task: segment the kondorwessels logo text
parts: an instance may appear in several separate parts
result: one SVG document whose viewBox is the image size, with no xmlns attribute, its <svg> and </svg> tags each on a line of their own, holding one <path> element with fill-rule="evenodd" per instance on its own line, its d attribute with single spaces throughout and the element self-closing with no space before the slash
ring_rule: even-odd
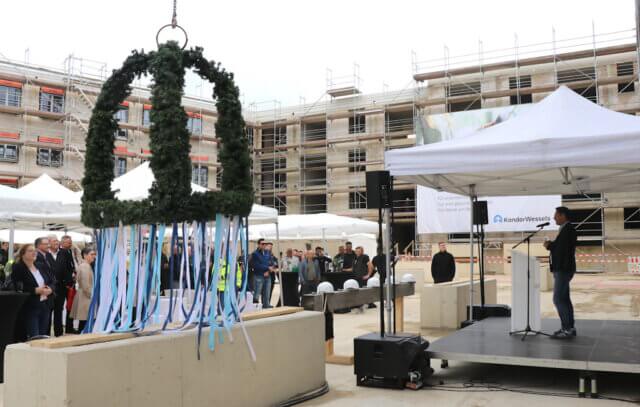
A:
<svg viewBox="0 0 640 407">
<path fill-rule="evenodd" d="M 548 216 L 542 216 L 538 217 L 534 216 L 524 216 L 522 217 L 502 217 L 501 220 L 502 223 L 513 223 L 536 222 L 544 222 L 549 221 L 552 219 Z M 495 218 L 494 221 L 495 223 Z"/>
</svg>

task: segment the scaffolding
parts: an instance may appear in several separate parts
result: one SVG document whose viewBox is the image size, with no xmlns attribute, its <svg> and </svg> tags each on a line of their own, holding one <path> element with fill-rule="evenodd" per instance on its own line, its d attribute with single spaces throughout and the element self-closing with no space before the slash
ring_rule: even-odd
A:
<svg viewBox="0 0 640 407">
<path fill-rule="evenodd" d="M 328 133 L 328 123 L 326 111 L 322 114 L 307 114 L 311 109 L 324 98 L 323 94 L 312 106 L 306 107 L 303 99 L 302 108 L 298 115 L 299 133 L 297 150 L 300 162 L 298 175 L 301 213 L 320 213 L 327 212 L 328 206 L 328 196 L 327 191 L 330 184 L 328 165 L 329 154 Z"/>
<path fill-rule="evenodd" d="M 82 119 L 81 115 L 91 111 L 90 99 L 84 91 L 87 86 L 98 90 L 106 76 L 106 65 L 100 62 L 77 58 L 70 56 L 64 60 L 62 70 L 28 63 L 29 51 L 25 50 L 25 62 L 13 61 L 0 54 L 0 66 L 3 82 L 12 86 L 19 97 L 14 101 L 0 106 L 0 112 L 21 117 L 22 125 L 17 127 L 15 121 L 7 120 L 13 131 L 17 131 L 15 139 L 11 144 L 16 146 L 16 159 L 19 169 L 5 170 L 1 175 L 15 177 L 17 186 L 21 179 L 37 177 L 41 171 L 30 171 L 28 157 L 33 153 L 37 165 L 47 167 L 49 175 L 66 183 L 73 188 L 78 189 L 83 169 L 84 137 L 87 130 L 87 121 Z M 31 122 L 34 117 L 55 122 L 58 126 L 50 126 L 45 123 Z M 72 136 L 80 128 L 81 140 L 74 140 Z M 32 86 L 40 87 L 37 94 L 32 93 Z M 81 113 L 83 106 L 85 111 Z"/>
<path fill-rule="evenodd" d="M 598 34 L 592 23 L 592 34 L 583 36 L 557 40 L 555 28 L 551 33 L 551 41 L 522 45 L 515 34 L 513 47 L 485 51 L 482 41 L 478 43 L 478 52 L 455 56 L 450 55 L 449 48 L 445 45 L 442 58 L 419 61 L 414 51 L 412 55 L 413 78 L 420 87 L 442 87 L 443 91 L 434 96 L 432 92 L 418 101 L 418 105 L 422 110 L 444 106 L 438 113 L 477 109 L 483 107 L 486 101 L 509 97 L 510 104 L 521 103 L 521 95 L 543 96 L 564 84 L 598 104 L 604 104 L 600 88 L 609 85 L 619 85 L 620 89 L 631 89 L 637 78 L 638 55 L 636 49 L 634 29 Z M 640 103 L 630 107 L 627 103 L 607 103 L 608 108 L 628 112 L 640 111 Z M 620 54 L 629 54 L 628 63 L 618 67 L 617 72 L 607 72 L 614 58 L 618 58 Z M 485 78 L 498 80 L 498 86 L 492 86 Z M 526 102 L 536 101 L 529 97 Z"/>
<path fill-rule="evenodd" d="M 477 52 L 456 56 L 451 55 L 446 44 L 441 58 L 422 61 L 412 52 L 412 65 L 416 108 L 415 131 L 417 136 L 425 141 L 426 127 L 425 118 L 430 115 L 537 102 L 563 84 L 593 102 L 621 112 L 636 114 L 640 109 L 640 100 L 634 91 L 637 85 L 640 62 L 637 50 L 635 29 L 623 30 L 608 33 L 597 33 L 593 23 L 591 34 L 572 38 L 558 39 L 554 28 L 551 32 L 551 41 L 521 45 L 516 33 L 511 47 L 486 51 L 480 40 Z M 603 265 L 608 236 L 605 230 L 605 208 L 612 208 L 603 194 L 596 197 L 585 196 L 564 200 L 578 206 L 584 216 L 576 225 L 583 233 L 582 241 L 599 245 Z M 603 269 L 595 267 L 585 271 L 597 272 Z"/>
<path fill-rule="evenodd" d="M 88 125 L 89 117 L 95 105 L 96 97 L 90 96 L 107 78 L 107 67 L 106 63 L 77 57 L 71 53 L 64 61 L 64 71 L 66 79 L 65 101 L 64 140 L 64 154 L 73 156 L 75 160 L 65 160 L 64 179 L 75 189 L 81 189 L 80 177 L 83 173 L 85 157 L 84 141 L 88 134 Z M 77 139 L 79 131 L 81 139 Z"/>
<path fill-rule="evenodd" d="M 368 136 L 367 119 L 367 110 L 372 111 L 369 107 L 363 106 L 363 97 L 361 97 L 361 89 L 362 83 L 359 64 L 354 61 L 351 75 L 334 77 L 331 69 L 327 69 L 326 93 L 329 97 L 327 113 L 327 120 L 328 126 L 333 124 L 333 119 L 347 118 L 346 157 L 338 155 L 340 151 L 340 146 L 334 134 L 345 130 L 338 128 L 332 132 L 331 143 L 327 145 L 327 155 L 330 153 L 336 157 L 330 162 L 328 156 L 326 161 L 328 178 L 327 197 L 339 193 L 347 193 L 349 210 L 357 210 L 366 209 L 366 188 L 364 174 L 366 170 L 367 152 L 362 144 L 364 138 Z M 342 176 L 336 175 L 345 170 L 349 173 Z M 346 117 L 341 116 L 346 109 Z"/>
<path fill-rule="evenodd" d="M 277 100 L 254 102 L 249 105 L 249 110 L 254 113 L 253 131 L 254 141 L 253 153 L 254 159 L 254 186 L 259 195 L 260 203 L 277 209 L 280 214 L 286 214 L 287 208 L 287 197 L 288 181 L 287 173 L 291 171 L 287 164 L 287 150 L 288 146 L 287 121 L 281 119 L 281 102 Z M 259 139 L 254 138 L 258 129 Z"/>
</svg>

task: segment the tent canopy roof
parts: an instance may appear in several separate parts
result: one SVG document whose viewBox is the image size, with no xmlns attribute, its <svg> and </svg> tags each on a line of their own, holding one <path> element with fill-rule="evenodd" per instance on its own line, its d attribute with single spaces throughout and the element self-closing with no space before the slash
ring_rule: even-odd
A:
<svg viewBox="0 0 640 407">
<path fill-rule="evenodd" d="M 375 222 L 354 218 L 324 213 L 319 214 L 297 215 L 290 215 L 278 216 L 279 237 L 283 240 L 312 240 L 325 239 L 329 240 L 340 239 L 344 239 L 357 234 L 378 234 L 378 224 Z M 271 239 L 276 239 L 276 225 L 264 225 L 250 226 L 250 238 L 253 240 L 260 238 Z"/>
<path fill-rule="evenodd" d="M 120 200 L 131 200 L 138 201 L 147 198 L 150 189 L 155 179 L 154 175 L 147 161 L 128 172 L 114 179 L 111 185 L 111 189 L 116 192 L 116 198 Z M 203 192 L 207 189 L 191 182 L 191 188 L 192 192 Z"/>
<path fill-rule="evenodd" d="M 563 194 L 640 190 L 640 118 L 606 109 L 587 100 L 566 87 L 562 86 L 525 112 L 505 122 L 479 130 L 465 137 L 437 143 L 385 152 L 386 167 L 394 177 L 439 190 L 467 195 L 485 196 Z"/>
<path fill-rule="evenodd" d="M 73 242 L 82 242 L 87 243 L 92 241 L 91 235 L 87 234 L 68 231 L 66 232 L 61 231 L 39 230 L 23 230 L 15 230 L 14 239 L 14 243 L 22 244 L 33 243 L 38 237 L 45 237 L 49 235 L 56 235 L 59 239 L 64 235 L 68 235 L 72 238 Z M 4 229 L 0 231 L 0 241 L 9 241 L 10 237 L 10 229 Z"/>
<path fill-rule="evenodd" d="M 61 222 L 73 228 L 80 226 L 80 210 L 82 191 L 75 192 L 68 189 L 44 173 L 35 180 L 19 189 L 12 188 L 0 185 L 0 220 L 18 220 L 24 227 L 30 227 L 34 224 L 42 226 L 42 222 Z M 148 192 L 155 179 L 147 161 L 127 173 L 115 179 L 112 183 L 112 190 L 117 191 L 116 198 L 123 200 L 142 200 L 148 196 Z M 255 224 L 277 222 L 278 214 L 276 209 L 260 205 L 254 204 L 249 217 L 250 223 Z M 206 191 L 204 187 L 191 183 L 191 190 L 199 192 Z"/>
<path fill-rule="evenodd" d="M 21 191 L 25 191 L 33 195 L 38 195 L 44 198 L 52 198 L 56 200 L 65 202 L 70 201 L 75 198 L 76 194 L 71 190 L 67 188 L 46 174 L 42 174 L 36 179 L 19 189 Z"/>
<path fill-rule="evenodd" d="M 22 221 L 26 220 L 41 221 L 73 221 L 80 218 L 80 208 L 79 201 L 74 204 L 66 204 L 65 200 L 69 200 L 76 194 L 47 175 L 43 174 L 35 180 L 21 188 L 17 189 L 4 186 L 0 186 L 0 219 Z"/>
</svg>

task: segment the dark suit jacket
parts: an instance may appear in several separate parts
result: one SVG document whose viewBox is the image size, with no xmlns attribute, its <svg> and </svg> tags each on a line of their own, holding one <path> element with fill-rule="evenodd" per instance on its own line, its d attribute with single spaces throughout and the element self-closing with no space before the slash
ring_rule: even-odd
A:
<svg viewBox="0 0 640 407">
<path fill-rule="evenodd" d="M 51 261 L 51 257 L 48 253 L 44 255 L 38 251 L 36 259 L 34 263 L 35 265 L 41 273 L 47 273 L 53 279 L 55 279 L 55 274 L 53 270 L 53 266 Z"/>
<path fill-rule="evenodd" d="M 72 254 L 69 250 L 60 249 L 55 259 L 51 253 L 47 253 L 47 259 L 57 283 L 57 289 L 61 289 L 73 283 L 73 274 L 75 266 L 74 266 Z"/>
<path fill-rule="evenodd" d="M 575 229 L 571 223 L 567 223 L 561 230 L 557 237 L 554 241 L 549 242 L 548 250 L 550 251 L 550 270 L 553 272 L 559 272 L 576 273 L 576 268 L 575 253 L 577 238 L 577 234 Z"/>
<path fill-rule="evenodd" d="M 22 292 L 30 294 L 30 296 L 24 306 L 33 307 L 38 305 L 40 301 L 39 295 L 35 293 L 35 289 L 38 285 L 36 279 L 26 265 L 22 262 L 17 262 L 12 267 L 11 278 L 15 285 L 16 289 L 22 290 Z M 36 264 L 34 264 L 42 276 L 46 285 L 52 288 L 54 282 L 50 274 L 43 270 Z M 52 294 L 50 298 L 54 295 Z"/>
</svg>

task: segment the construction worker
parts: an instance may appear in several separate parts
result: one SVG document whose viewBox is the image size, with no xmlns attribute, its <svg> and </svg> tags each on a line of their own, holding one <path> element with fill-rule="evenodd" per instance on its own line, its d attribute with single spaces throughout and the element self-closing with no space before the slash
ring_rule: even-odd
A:
<svg viewBox="0 0 640 407">
<path fill-rule="evenodd" d="M 227 263 L 225 258 L 222 258 L 219 265 L 220 269 L 218 282 L 217 287 L 220 302 L 222 300 L 223 296 L 226 286 L 226 277 L 228 269 Z M 236 293 L 242 286 L 242 270 L 241 266 L 239 262 L 237 262 L 236 281 Z M 213 267 L 212 270 L 213 273 Z"/>
</svg>

